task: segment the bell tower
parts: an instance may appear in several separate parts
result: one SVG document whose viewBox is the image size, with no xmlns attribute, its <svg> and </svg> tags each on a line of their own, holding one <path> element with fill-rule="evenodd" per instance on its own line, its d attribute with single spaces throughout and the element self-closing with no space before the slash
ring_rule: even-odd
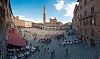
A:
<svg viewBox="0 0 100 59">
<path fill-rule="evenodd" d="M 43 24 L 47 23 L 46 22 L 46 9 L 44 4 L 43 15 Z"/>
</svg>

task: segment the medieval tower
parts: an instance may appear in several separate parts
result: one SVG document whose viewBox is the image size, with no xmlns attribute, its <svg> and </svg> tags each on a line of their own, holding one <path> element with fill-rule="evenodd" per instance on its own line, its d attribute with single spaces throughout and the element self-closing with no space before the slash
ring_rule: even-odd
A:
<svg viewBox="0 0 100 59">
<path fill-rule="evenodd" d="M 43 24 L 47 23 L 46 22 L 46 10 L 44 5 L 43 14 Z"/>
</svg>

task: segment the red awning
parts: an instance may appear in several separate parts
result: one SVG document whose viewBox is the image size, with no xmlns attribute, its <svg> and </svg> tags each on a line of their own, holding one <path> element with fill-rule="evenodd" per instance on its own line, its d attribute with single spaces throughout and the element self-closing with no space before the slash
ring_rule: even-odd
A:
<svg viewBox="0 0 100 59">
<path fill-rule="evenodd" d="M 27 41 L 19 35 L 18 36 L 18 32 L 14 29 L 13 29 L 9 31 L 8 34 L 8 39 L 7 43 L 10 44 L 18 46 L 25 46 L 27 43 Z"/>
</svg>

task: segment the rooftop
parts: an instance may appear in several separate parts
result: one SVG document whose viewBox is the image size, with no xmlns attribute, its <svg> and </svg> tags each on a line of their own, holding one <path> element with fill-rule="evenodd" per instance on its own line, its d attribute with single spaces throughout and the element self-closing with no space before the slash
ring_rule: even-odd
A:
<svg viewBox="0 0 100 59">
<path fill-rule="evenodd" d="M 56 17 L 50 17 L 50 19 L 56 19 Z"/>
</svg>

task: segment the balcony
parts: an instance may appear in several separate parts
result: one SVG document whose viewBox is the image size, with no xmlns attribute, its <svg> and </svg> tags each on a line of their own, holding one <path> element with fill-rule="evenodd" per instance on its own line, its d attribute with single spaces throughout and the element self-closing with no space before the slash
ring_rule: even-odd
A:
<svg viewBox="0 0 100 59">
<path fill-rule="evenodd" d="M 96 16 L 95 15 L 95 13 L 91 13 L 89 14 L 85 15 L 87 16 L 81 16 L 79 19 L 79 21 L 89 18 Z"/>
</svg>

